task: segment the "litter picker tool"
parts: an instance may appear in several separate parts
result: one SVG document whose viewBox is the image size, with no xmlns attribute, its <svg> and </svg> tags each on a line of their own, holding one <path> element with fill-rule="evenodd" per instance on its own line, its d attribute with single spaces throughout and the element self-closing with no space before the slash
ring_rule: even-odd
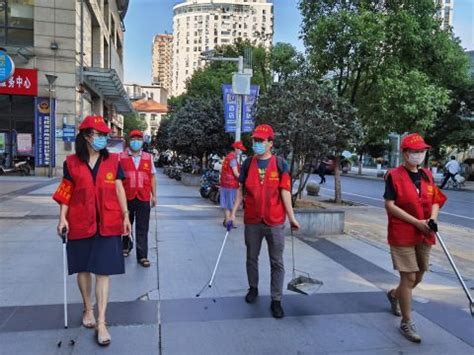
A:
<svg viewBox="0 0 474 355">
<path fill-rule="evenodd" d="M 292 263 L 293 267 L 292 272 L 292 280 L 287 284 L 287 289 L 294 292 L 306 295 L 312 294 L 318 291 L 323 284 L 323 282 L 319 280 L 310 277 L 309 273 L 299 270 L 295 268 L 294 240 L 293 228 L 291 228 L 292 257 Z M 296 271 L 306 274 L 306 276 L 300 275 L 296 277 Z"/>
<path fill-rule="evenodd" d="M 220 251 L 213 271 L 210 279 L 208 283 L 206 283 L 198 294 L 196 294 L 196 297 L 199 297 L 206 288 L 211 288 L 212 286 L 213 281 L 215 277 L 218 266 L 225 246 L 226 242 L 227 239 L 231 229 L 232 229 L 233 225 L 232 221 L 228 221 L 226 227 L 227 231 L 225 235 L 224 240 L 220 249 Z"/>
<path fill-rule="evenodd" d="M 67 229 L 64 227 L 61 232 L 62 243 L 63 247 L 63 284 L 64 306 L 64 328 L 68 328 L 68 322 L 67 301 L 67 259 L 66 255 L 67 233 Z"/>
<path fill-rule="evenodd" d="M 431 218 L 428 223 L 429 226 L 432 231 L 435 232 L 436 236 L 452 267 L 469 301 L 469 307 L 471 316 L 474 316 L 474 300 L 462 277 L 451 256 L 441 236 L 438 231 L 438 226 L 436 222 Z"/>
</svg>

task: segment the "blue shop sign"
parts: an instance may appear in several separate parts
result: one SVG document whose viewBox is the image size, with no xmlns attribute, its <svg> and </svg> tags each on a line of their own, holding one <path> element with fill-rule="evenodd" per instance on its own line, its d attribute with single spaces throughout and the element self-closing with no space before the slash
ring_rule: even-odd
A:
<svg viewBox="0 0 474 355">
<path fill-rule="evenodd" d="M 5 53 L 4 51 L 0 50 L 0 82 L 4 82 L 6 81 L 13 75 L 15 70 L 15 66 L 13 61 L 10 56 Z"/>
<path fill-rule="evenodd" d="M 71 125 L 65 124 L 63 126 L 63 135 L 62 137 L 64 142 L 74 142 L 75 140 L 76 135 L 75 130 L 75 125 Z"/>
</svg>

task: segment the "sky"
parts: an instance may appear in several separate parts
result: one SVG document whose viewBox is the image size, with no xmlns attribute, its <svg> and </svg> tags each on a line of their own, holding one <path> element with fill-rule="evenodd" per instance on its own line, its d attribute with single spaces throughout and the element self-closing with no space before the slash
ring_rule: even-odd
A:
<svg viewBox="0 0 474 355">
<path fill-rule="evenodd" d="M 125 82 L 149 85 L 151 81 L 151 60 L 152 42 L 154 34 L 172 33 L 172 9 L 175 4 L 182 2 L 177 0 L 131 0 L 125 20 L 125 48 L 124 52 L 125 60 Z M 273 0 L 274 8 L 274 42 L 287 42 L 292 44 L 300 51 L 304 51 L 304 44 L 299 38 L 301 16 L 297 7 L 297 0 Z M 468 50 L 474 50 L 474 0 L 454 0 L 453 26 L 455 35 L 461 39 L 461 45 Z"/>
</svg>

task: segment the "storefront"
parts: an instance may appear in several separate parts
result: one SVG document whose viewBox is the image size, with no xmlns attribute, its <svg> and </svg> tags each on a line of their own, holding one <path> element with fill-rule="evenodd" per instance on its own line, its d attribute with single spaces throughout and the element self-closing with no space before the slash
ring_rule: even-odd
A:
<svg viewBox="0 0 474 355">
<path fill-rule="evenodd" d="M 37 70 L 31 69 L 16 68 L 13 75 L 6 81 L 0 82 L 0 163 L 6 167 L 10 167 L 14 162 L 28 159 L 34 168 L 34 145 L 36 140 L 35 135 L 35 102 L 37 94 Z"/>
</svg>

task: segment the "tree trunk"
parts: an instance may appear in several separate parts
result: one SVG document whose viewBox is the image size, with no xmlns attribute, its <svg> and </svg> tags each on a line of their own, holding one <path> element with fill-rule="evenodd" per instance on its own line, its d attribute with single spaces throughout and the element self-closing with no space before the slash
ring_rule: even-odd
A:
<svg viewBox="0 0 474 355">
<path fill-rule="evenodd" d="M 304 187 L 304 174 L 305 176 L 304 167 L 304 162 L 303 158 L 300 162 L 302 164 L 302 171 L 300 177 L 299 187 L 298 198 L 299 199 L 301 200 L 302 196 L 302 191 Z"/>
<path fill-rule="evenodd" d="M 339 155 L 336 155 L 335 160 L 335 168 L 334 172 L 335 176 L 335 203 L 341 204 L 342 200 L 341 186 L 340 175 L 340 166 L 339 168 L 340 163 L 340 159 Z"/>
<path fill-rule="evenodd" d="M 362 171 L 363 159 L 364 155 L 362 152 L 359 156 L 358 169 L 358 175 L 362 175 Z"/>
</svg>

